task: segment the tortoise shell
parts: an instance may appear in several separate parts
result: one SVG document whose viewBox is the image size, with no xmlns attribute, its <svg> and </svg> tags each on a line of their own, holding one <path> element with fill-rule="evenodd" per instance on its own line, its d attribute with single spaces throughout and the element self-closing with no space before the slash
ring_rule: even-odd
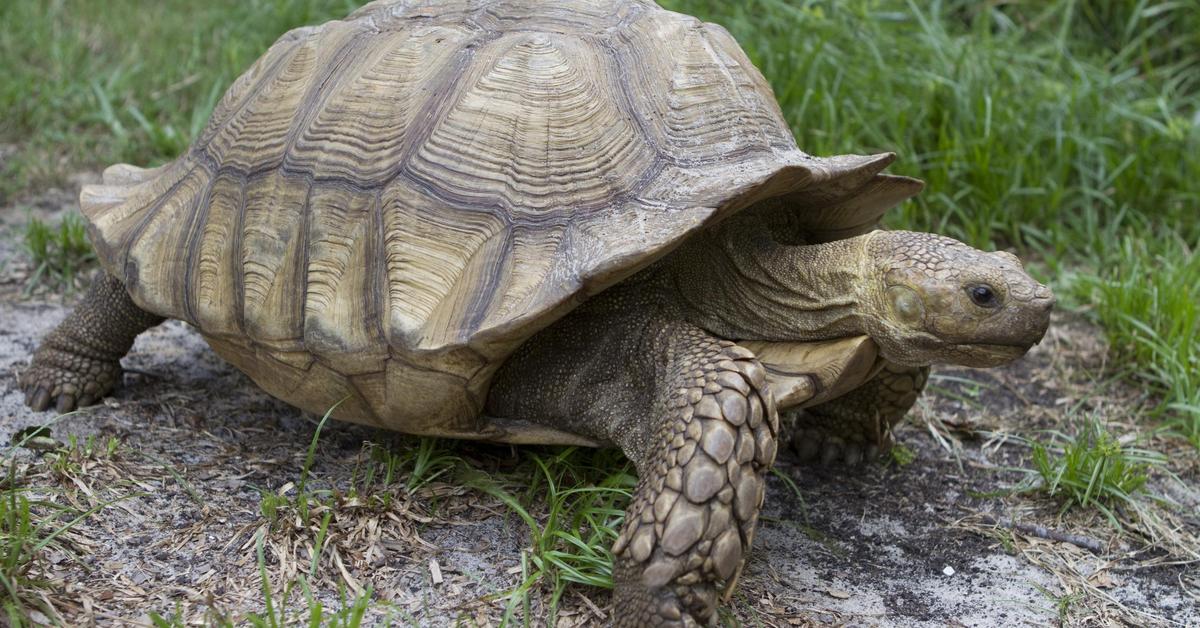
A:
<svg viewBox="0 0 1200 628">
<path fill-rule="evenodd" d="M 157 169 L 111 166 L 100 185 L 84 187 L 80 202 L 102 265 L 123 282 L 139 307 L 193 324 L 216 350 L 271 394 L 320 414 L 339 403 L 335 417 L 413 433 L 530 442 L 566 442 L 572 439 L 526 427 L 503 429 L 478 418 L 493 372 L 519 344 L 585 300 L 665 255 L 691 234 L 763 200 L 799 231 L 837 237 L 869 228 L 884 210 L 919 190 L 919 182 L 880 174 L 892 155 L 815 158 L 799 151 L 765 80 L 725 29 L 639 1 L 378 1 L 365 6 L 344 20 L 285 33 L 223 96 L 203 133 L 183 156 Z"/>
</svg>

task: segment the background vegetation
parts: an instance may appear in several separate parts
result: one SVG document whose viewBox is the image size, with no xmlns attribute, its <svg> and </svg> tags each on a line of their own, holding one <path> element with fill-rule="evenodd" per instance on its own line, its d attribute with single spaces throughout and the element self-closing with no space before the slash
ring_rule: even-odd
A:
<svg viewBox="0 0 1200 628">
<path fill-rule="evenodd" d="M 664 0 L 663 5 L 726 25 L 771 82 L 801 148 L 813 154 L 894 151 L 901 156 L 893 171 L 926 179 L 927 191 L 889 217 L 889 226 L 941 231 L 979 246 L 1013 248 L 1054 286 L 1064 307 L 1094 318 L 1107 334 L 1119 374 L 1146 385 L 1145 431 L 1186 438 L 1200 448 L 1200 264 L 1200 220 L 1200 4 L 1194 0 L 954 0 L 923 2 L 896 0 Z M 359 4 L 350 0 L 11 0 L 0 4 L 0 206 L 17 206 L 48 186 L 65 184 L 72 174 L 118 162 L 152 165 L 170 159 L 188 147 L 226 86 L 281 33 L 291 27 L 339 18 Z M 51 277 L 87 258 L 74 225 L 55 229 L 41 225 L 27 243 L 40 271 Z M 552 485 L 565 475 L 538 459 L 533 477 Z M 621 504 L 596 502 L 602 531 Z M 569 495 L 585 482 L 573 470 L 557 495 Z M 1064 477 L 1047 458 L 1043 474 Z"/>
</svg>

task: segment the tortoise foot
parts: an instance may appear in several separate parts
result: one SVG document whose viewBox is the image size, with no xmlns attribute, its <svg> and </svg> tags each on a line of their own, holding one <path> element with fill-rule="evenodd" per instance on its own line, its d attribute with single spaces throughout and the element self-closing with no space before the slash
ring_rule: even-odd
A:
<svg viewBox="0 0 1200 628">
<path fill-rule="evenodd" d="M 858 388 L 836 399 L 811 407 L 782 413 L 781 422 L 791 438 L 785 438 L 802 462 L 854 466 L 875 460 L 890 451 L 894 443 L 891 431 L 915 403 L 928 378 L 929 367 L 905 367 L 886 363 L 876 376 Z"/>
<path fill-rule="evenodd" d="M 19 387 L 25 394 L 25 403 L 37 412 L 53 407 L 61 414 L 95 403 L 115 387 L 121 376 L 122 371 L 119 361 L 129 350 L 138 334 L 162 321 L 161 317 L 142 310 L 132 300 L 118 279 L 105 273 L 99 273 L 84 298 L 71 314 L 46 336 L 32 357 L 30 367 L 20 376 Z"/>
<path fill-rule="evenodd" d="M 614 608 L 613 627 L 618 628 L 689 628 L 712 625 L 716 617 L 717 592 L 711 585 L 680 585 L 651 588 L 642 586 L 622 586 L 622 603 Z M 614 565 L 614 577 L 618 582 L 642 580 L 642 568 L 630 561 L 617 560 Z"/>
<path fill-rule="evenodd" d="M 43 346 L 35 356 L 31 366 L 22 374 L 19 384 L 25 395 L 25 403 L 35 411 L 42 411 L 52 407 L 59 413 L 69 412 L 79 407 L 84 407 L 95 403 L 114 388 L 122 373 L 121 365 L 117 360 L 94 357 L 52 346 Z"/>
<path fill-rule="evenodd" d="M 892 442 L 889 437 L 882 442 L 865 442 L 855 441 L 818 429 L 795 429 L 789 443 L 802 463 L 819 463 L 826 466 L 842 465 L 854 466 L 875 461 L 890 449 Z"/>
</svg>

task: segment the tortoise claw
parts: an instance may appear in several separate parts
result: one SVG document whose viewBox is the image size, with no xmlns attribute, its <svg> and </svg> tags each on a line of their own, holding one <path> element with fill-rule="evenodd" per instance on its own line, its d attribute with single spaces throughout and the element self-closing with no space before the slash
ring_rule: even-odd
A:
<svg viewBox="0 0 1200 628">
<path fill-rule="evenodd" d="M 845 463 L 849 466 L 856 466 L 863 461 L 863 451 L 861 447 L 855 444 L 849 444 L 845 446 L 844 459 Z"/>
<path fill-rule="evenodd" d="M 841 457 L 842 451 L 842 447 L 840 443 L 831 440 L 827 440 L 824 444 L 821 454 L 821 464 L 824 466 L 830 466 Z"/>
<path fill-rule="evenodd" d="M 74 395 L 64 393 L 57 396 L 56 407 L 56 412 L 59 414 L 64 414 L 70 412 L 75 409 L 76 403 Z"/>
<path fill-rule="evenodd" d="M 49 391 L 44 387 L 38 386 L 31 391 L 27 399 L 28 405 L 35 411 L 41 412 L 45 410 L 49 407 L 50 399 Z"/>
</svg>

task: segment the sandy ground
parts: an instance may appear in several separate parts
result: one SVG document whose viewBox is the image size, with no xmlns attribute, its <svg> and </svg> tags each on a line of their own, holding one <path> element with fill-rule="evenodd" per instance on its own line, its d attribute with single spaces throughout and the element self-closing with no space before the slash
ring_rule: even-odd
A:
<svg viewBox="0 0 1200 628">
<path fill-rule="evenodd" d="M 1061 315 L 1044 343 L 1012 367 L 993 371 L 941 370 L 918 409 L 896 434 L 913 461 L 848 468 L 799 465 L 790 453 L 781 453 L 753 553 L 731 605 L 735 617 L 746 625 L 968 626 L 1115 625 L 1199 625 L 1197 564 L 1182 564 L 1179 548 L 1138 528 L 1119 535 L 1093 513 L 1058 515 L 1057 503 L 1043 497 L 994 495 L 1026 477 L 1008 467 L 1028 466 L 1028 449 L 1012 435 L 1034 435 L 1038 429 L 1066 428 L 1062 418 L 1074 404 L 1125 421 L 1138 393 L 1118 385 L 1101 385 L 1105 351 L 1098 330 L 1074 315 Z M 47 581 L 38 594 L 61 615 L 40 611 L 34 618 L 76 624 L 149 623 L 149 611 L 200 622 L 239 617 L 265 608 L 254 540 L 264 533 L 264 564 L 275 588 L 307 571 L 315 526 L 302 526 L 291 511 L 271 526 L 260 510 L 263 491 L 295 495 L 316 420 L 272 399 L 213 354 L 193 330 L 173 321 L 143 335 L 127 358 L 125 384 L 101 405 L 54 421 L 51 432 L 58 441 L 117 438 L 116 453 L 53 455 L 25 449 L 16 452 L 18 478 L 43 498 L 85 509 L 112 501 L 62 537 L 62 547 L 41 553 L 31 573 Z M 366 622 L 381 625 L 497 625 L 504 609 L 503 593 L 517 585 L 529 530 L 502 502 L 455 483 L 447 474 L 412 493 L 396 487 L 387 506 L 343 497 L 331 520 L 313 587 L 327 606 L 338 607 L 338 591 L 372 587 L 375 601 Z M 27 213 L 0 209 L 0 437 L 6 445 L 17 431 L 55 418 L 26 409 L 15 378 L 40 338 L 65 316 L 74 297 L 43 291 L 22 295 L 25 267 L 17 235 Z M 316 449 L 309 487 L 348 490 L 371 457 L 363 442 L 403 448 L 412 444 L 397 435 L 346 424 L 327 424 Z M 1158 472 L 1151 487 L 1181 504 L 1183 514 L 1165 514 L 1185 544 L 1195 537 L 1200 496 L 1194 451 L 1172 467 L 1178 480 Z M 573 586 L 563 596 L 558 625 L 602 625 L 612 608 L 604 590 Z M 476 468 L 500 474 L 520 463 L 513 449 L 464 442 L 455 452 Z M 1100 552 L 987 524 L 980 512 L 1078 535 L 1098 544 Z M 52 219 L 72 203 L 73 192 L 53 191 L 27 205 L 36 216 Z M 550 590 L 536 590 L 528 620 L 542 625 Z M 290 599 L 292 611 L 305 605 L 297 593 Z M 544 505 L 534 504 L 531 513 L 544 517 Z"/>
</svg>

